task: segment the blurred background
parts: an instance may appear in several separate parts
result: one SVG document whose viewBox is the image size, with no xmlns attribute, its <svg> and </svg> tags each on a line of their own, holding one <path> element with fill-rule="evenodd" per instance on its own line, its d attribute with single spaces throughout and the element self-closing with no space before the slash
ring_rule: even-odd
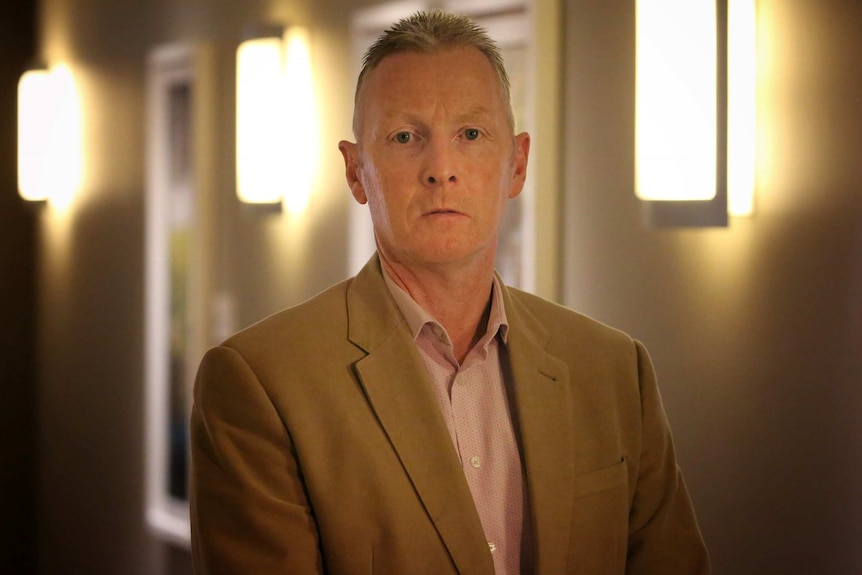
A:
<svg viewBox="0 0 862 575">
<path fill-rule="evenodd" d="M 352 14 L 373 4 L 359 0 L 18 0 L 0 5 L 0 494 L 0 574 L 175 575 L 191 573 L 187 546 L 149 523 L 147 408 L 148 194 L 154 184 L 148 167 L 152 55 L 159 46 L 182 44 L 205 48 L 197 144 L 208 155 L 198 164 L 200 188 L 208 195 L 197 211 L 205 242 L 198 249 L 206 271 L 200 307 L 204 346 L 285 306 L 300 302 L 349 274 L 352 210 L 336 141 L 349 138 L 355 75 Z M 644 340 L 654 360 L 685 476 L 718 575 L 862 574 L 862 142 L 862 4 L 856 0 L 758 0 L 757 5 L 757 147 L 755 212 L 719 228 L 649 226 L 633 191 L 634 157 L 635 16 L 633 0 L 542 0 L 534 32 L 556 42 L 538 81 L 534 104 L 553 113 L 536 123 L 536 219 L 533 232 L 542 238 L 524 256 L 535 273 L 534 290 Z M 264 22 L 298 23 L 309 31 L 317 113 L 314 137 L 296 134 L 316 151 L 313 184 L 303 210 L 272 214 L 243 205 L 236 199 L 235 148 L 236 51 L 246 25 Z M 18 197 L 16 170 L 16 85 L 22 73 L 37 64 L 66 63 L 75 75 L 81 105 L 83 165 L 80 184 L 66 203 L 32 204 Z"/>
</svg>

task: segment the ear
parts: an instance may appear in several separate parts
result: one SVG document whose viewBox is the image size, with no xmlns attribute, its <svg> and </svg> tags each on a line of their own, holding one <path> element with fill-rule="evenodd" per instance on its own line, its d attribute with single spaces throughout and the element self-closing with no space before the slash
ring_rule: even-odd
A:
<svg viewBox="0 0 862 575">
<path fill-rule="evenodd" d="M 530 146 L 530 137 L 528 133 L 524 132 L 515 136 L 514 143 L 514 149 L 512 163 L 512 179 L 508 199 L 513 199 L 518 196 L 521 192 L 525 183 Z"/>
<path fill-rule="evenodd" d="M 345 164 L 345 177 L 354 199 L 360 204 L 367 204 L 367 197 L 359 174 L 360 170 L 359 153 L 357 144 L 342 140 L 339 142 L 338 147 L 343 157 Z"/>
</svg>

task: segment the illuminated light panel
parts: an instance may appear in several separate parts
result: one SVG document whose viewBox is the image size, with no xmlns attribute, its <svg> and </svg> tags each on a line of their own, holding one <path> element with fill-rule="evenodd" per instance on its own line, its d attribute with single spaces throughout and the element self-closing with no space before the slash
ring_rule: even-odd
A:
<svg viewBox="0 0 862 575">
<path fill-rule="evenodd" d="M 80 105 L 73 76 L 68 67 L 60 66 L 50 71 L 37 70 L 26 72 L 19 81 L 18 90 L 18 184 L 21 197 L 29 201 L 45 201 L 66 205 L 80 184 L 82 157 Z"/>
<path fill-rule="evenodd" d="M 715 2 L 710 0 L 638 0 L 636 11 L 637 24 L 636 131 L 636 195 L 643 200 L 710 200 L 716 195 L 717 151 L 717 39 Z"/>
<path fill-rule="evenodd" d="M 313 184 L 317 146 L 317 126 L 310 52 L 310 39 L 307 30 L 299 27 L 290 27 L 286 35 L 286 65 L 287 99 L 282 104 L 288 112 L 287 131 L 283 136 L 287 145 L 287 163 L 289 171 L 289 179 L 285 189 L 284 204 L 288 212 L 295 214 L 302 213 L 307 206 Z"/>
<path fill-rule="evenodd" d="M 728 15 L 728 212 L 735 216 L 748 216 L 753 213 L 756 157 L 756 12 L 754 0 L 729 0 Z"/>
<path fill-rule="evenodd" d="M 237 169 L 237 195 L 242 202 L 271 204 L 281 202 L 288 184 L 287 147 L 287 100 L 284 72 L 283 47 L 281 37 L 269 37 L 245 41 L 239 47 L 237 53 L 237 127 L 236 137 Z"/>
<path fill-rule="evenodd" d="M 237 54 L 237 195 L 242 202 L 257 204 L 282 204 L 290 213 L 297 214 L 305 211 L 312 189 L 317 148 L 317 122 L 314 98 L 309 33 L 303 28 L 291 26 L 283 37 L 267 37 L 247 41 L 240 45 Z"/>
</svg>

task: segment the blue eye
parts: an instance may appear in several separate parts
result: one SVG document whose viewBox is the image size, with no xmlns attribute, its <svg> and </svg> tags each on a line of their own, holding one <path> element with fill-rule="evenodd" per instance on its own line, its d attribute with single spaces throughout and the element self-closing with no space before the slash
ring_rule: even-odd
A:
<svg viewBox="0 0 862 575">
<path fill-rule="evenodd" d="M 480 131 L 476 129 L 469 129 L 465 130 L 464 134 L 467 140 L 477 140 L 480 136 Z"/>
<path fill-rule="evenodd" d="M 412 135 L 408 132 L 400 132 L 395 135 L 395 140 L 399 143 L 405 144 L 410 142 L 412 139 Z"/>
</svg>

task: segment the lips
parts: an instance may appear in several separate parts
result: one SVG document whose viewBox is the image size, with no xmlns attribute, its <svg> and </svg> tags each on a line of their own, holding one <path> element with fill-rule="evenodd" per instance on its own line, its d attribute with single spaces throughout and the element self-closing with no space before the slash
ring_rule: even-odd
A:
<svg viewBox="0 0 862 575">
<path fill-rule="evenodd" d="M 466 215 L 457 210 L 445 208 L 439 208 L 441 209 L 436 209 L 428 212 L 424 215 L 443 215 L 447 214 Z"/>
</svg>

